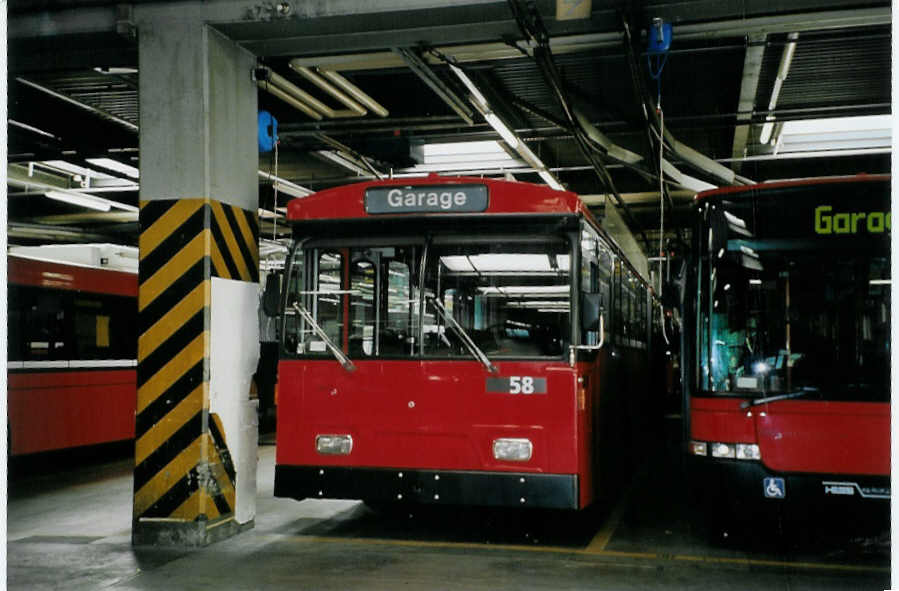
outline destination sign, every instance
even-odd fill
[[[890,232],[891,228],[891,213],[887,211],[852,211],[834,212],[831,205],[822,205],[814,209],[814,226],[816,234],[857,234],[866,232],[872,234]]]
[[[487,187],[483,185],[444,185],[427,186],[404,186],[374,187],[366,189],[364,197],[365,211],[370,214],[433,213],[480,212],[487,210],[488,200]]]

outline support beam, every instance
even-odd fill
[[[755,107],[755,98],[757,91],[765,48],[766,34],[754,34],[749,36],[744,59],[742,80],[739,100],[737,110],[737,124],[735,128],[732,153],[733,159],[739,159],[745,157],[751,128],[750,124]],[[735,160],[732,165],[732,169],[737,173],[741,172],[742,164],[741,160]]]
[[[402,59],[405,64],[448,106],[469,126],[473,126],[473,111],[464,100],[460,97],[435,74],[427,63],[414,51],[404,48],[395,48],[394,50]]]
[[[140,115],[141,193],[139,257],[137,402],[132,542],[136,545],[202,546],[253,526],[255,516],[256,400],[249,400],[250,380],[258,359],[258,204],[257,91],[251,75],[255,57],[200,21],[171,13],[168,18],[140,21]]]

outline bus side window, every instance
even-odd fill
[[[73,307],[75,359],[132,359],[136,357],[136,341],[133,323],[128,320],[134,315],[133,300],[119,296],[80,294],[75,297]]]
[[[611,306],[613,301],[612,294],[612,277],[613,257],[610,250],[601,243],[597,261],[598,279],[598,288],[602,296],[605,322],[604,323],[604,342],[609,342],[613,330],[614,322]]]
[[[71,297],[54,290],[41,290],[33,293],[31,297],[21,302],[21,334],[18,338],[23,340],[20,350],[24,360],[56,360],[67,359],[71,354],[69,341],[71,330],[67,323],[70,315],[65,312],[71,308]],[[29,289],[25,293],[33,290]]]
[[[299,293],[305,289],[305,251],[301,248],[297,248],[293,253],[288,266],[287,291],[284,312],[282,335],[285,352],[293,355],[302,352],[298,350],[298,345],[302,343],[302,339],[299,334],[301,323],[300,317],[293,308],[293,304],[300,299]],[[308,300],[301,302],[308,305]]]
[[[616,337],[616,340],[621,338],[625,334],[624,321],[622,310],[623,309],[622,268],[621,261],[616,260],[614,265],[613,276],[613,284],[612,288],[613,294],[613,304],[614,308],[613,315],[613,333]]]
[[[594,294],[599,292],[599,267],[597,262],[598,236],[590,228],[585,226],[581,234],[581,257],[580,292]],[[599,341],[599,334],[597,329],[582,332],[580,339],[581,343],[588,345],[596,345]]]

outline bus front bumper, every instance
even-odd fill
[[[732,509],[761,510],[779,507],[797,513],[819,511],[823,508],[851,510],[858,507],[888,508],[890,499],[890,476],[805,473],[783,473],[771,471],[760,462],[688,456],[687,465],[687,482],[693,497],[701,503],[715,503],[729,505]]]
[[[578,509],[578,475],[467,471],[369,468],[356,467],[275,465],[274,496],[300,500],[308,498],[355,499],[378,503],[401,503],[568,509]]]

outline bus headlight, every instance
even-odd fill
[[[493,454],[496,460],[517,461],[526,461],[530,460],[532,456],[533,446],[530,440],[521,438],[501,438],[493,441]]]
[[[760,460],[760,449],[758,445],[754,444],[744,444],[740,443],[736,445],[736,458],[742,460]]]
[[[708,452],[707,449],[707,443],[702,441],[690,441],[690,451],[693,455],[706,456]]]
[[[689,453],[693,455],[703,456],[707,455],[707,450],[710,449],[712,458],[727,458],[741,460],[761,460],[760,447],[756,444],[716,442],[690,441]]]
[[[317,453],[325,455],[348,455],[352,451],[353,441],[351,435],[317,435],[315,442]]]
[[[716,442],[712,444],[711,453],[712,457],[721,458],[736,458],[734,444]]]

